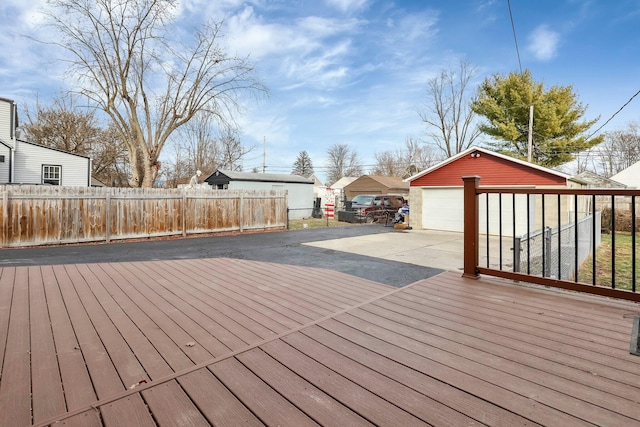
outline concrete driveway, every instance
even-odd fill
[[[396,230],[392,232],[357,236],[303,243],[304,245],[378,258],[393,261],[446,270],[460,271],[463,266],[463,233],[448,232],[431,230]]]

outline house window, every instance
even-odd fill
[[[4,155],[0,155],[0,163],[4,163],[5,161],[5,157]]]
[[[57,165],[43,165],[42,174],[42,184],[58,185],[62,184],[61,183],[61,166]]]

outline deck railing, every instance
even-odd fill
[[[480,176],[464,176],[464,277],[478,278],[480,274],[579,291],[640,302],[640,285],[637,280],[639,261],[637,257],[639,225],[637,215],[640,190],[502,187],[480,187]]]

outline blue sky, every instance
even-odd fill
[[[251,56],[270,91],[269,97],[248,105],[240,119],[243,143],[256,148],[244,161],[245,170],[262,167],[264,142],[267,172],[288,174],[299,151],[308,151],[318,175],[323,178],[327,149],[334,144],[347,144],[360,155],[365,168],[375,163],[375,152],[402,148],[407,137],[425,138],[425,129],[417,113],[424,106],[427,81],[444,69],[453,68],[463,59],[479,69],[472,88],[493,73],[506,74],[519,69],[507,0],[396,1],[362,0],[190,0],[181,2],[176,18],[184,28],[207,19],[225,19],[225,41],[230,53]],[[571,85],[580,102],[587,106],[586,119],[601,118],[596,127],[605,122],[640,89],[640,0],[511,0],[511,5],[522,66],[531,70],[535,80],[551,85]],[[29,36],[44,38],[38,9],[45,1],[4,0],[0,6],[2,29],[0,36],[0,96],[13,99],[21,106],[34,101],[36,96],[45,101],[66,87],[60,53],[29,40]],[[623,130],[630,121],[640,121],[640,95],[609,123],[602,131]]]

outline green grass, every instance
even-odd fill
[[[615,233],[615,282],[616,288],[632,290],[632,239],[630,234]],[[602,234],[602,242],[596,252],[596,284],[602,286],[611,287],[612,279],[612,234]],[[578,279],[580,282],[592,284],[592,259],[590,256],[583,264],[579,272]],[[640,290],[640,284],[638,276],[640,272],[640,239],[637,235],[636,240],[636,280],[637,284],[636,291]]]
[[[336,217],[332,219],[322,218],[310,218],[306,219],[295,219],[289,221],[289,230],[297,230],[309,228],[319,228],[334,227],[353,226],[357,226],[361,224],[350,223],[346,222],[339,222]]]

